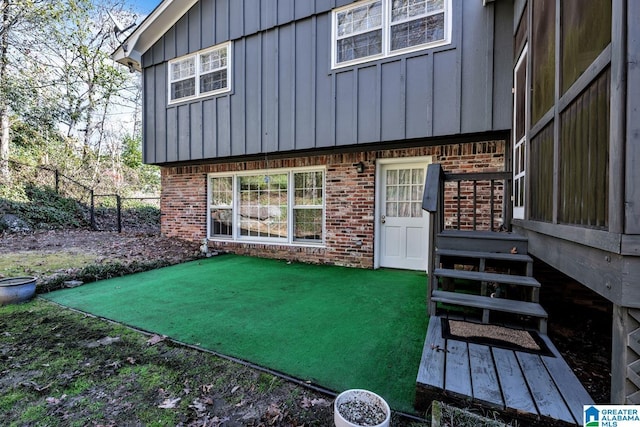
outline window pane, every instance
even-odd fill
[[[389,217],[396,217],[398,216],[398,212],[397,203],[395,202],[387,202],[386,205],[386,216]]]
[[[381,1],[376,1],[376,2],[349,9],[342,12],[337,13],[337,36],[339,37],[380,27],[382,23],[382,6]]]
[[[294,209],[294,240],[317,241],[322,241],[323,221],[323,216],[322,209]]]
[[[413,218],[417,218],[422,217],[422,204],[419,202],[413,202],[412,205],[412,211],[411,215]]]
[[[418,201],[422,199],[423,191],[423,185],[412,185],[412,189],[411,200],[414,201]]]
[[[386,193],[386,197],[387,201],[397,201],[397,187],[395,186],[387,186]]]
[[[227,69],[222,69],[224,70],[217,71],[200,76],[200,92],[203,93],[224,89],[227,87]]]
[[[597,57],[611,41],[612,17],[612,0],[562,0],[561,5],[562,15],[562,52],[562,92],[564,93]]]
[[[171,84],[171,99],[173,100],[191,96],[195,95],[195,78],[179,81]]]
[[[211,209],[211,236],[232,236],[232,209]]]
[[[537,0],[532,2],[533,12],[532,47],[532,125],[536,123],[552,106],[554,102],[555,76],[555,0]]]
[[[398,183],[398,171],[396,170],[388,170],[386,176],[387,174],[387,185],[394,185]]]
[[[411,217],[411,203],[409,202],[401,202],[397,205],[399,205],[399,209],[398,216],[401,217]]]
[[[192,57],[181,61],[175,62],[171,64],[171,80],[173,81],[182,79],[190,77],[195,75],[195,59],[196,58]]]
[[[424,170],[422,169],[413,169],[412,172],[412,183],[415,184],[423,184],[424,182]]]
[[[343,62],[380,54],[382,51],[382,30],[378,30],[366,33],[338,40],[337,45],[337,62]]]
[[[428,0],[427,3],[427,11],[429,12],[433,12],[437,11],[444,10],[444,0]]]
[[[315,172],[294,173],[295,193],[295,206],[322,206],[323,202],[323,172],[319,171],[313,171]]]
[[[205,73],[222,68],[226,67],[227,63],[227,48],[225,47],[224,49],[220,49],[200,55],[200,72]]]
[[[261,237],[282,238],[287,238],[287,200],[288,174],[277,174],[267,176],[261,175],[239,177],[240,206],[239,210],[240,218],[240,235]]]
[[[232,177],[217,177],[211,179],[211,205],[220,207],[223,206],[231,206],[233,201],[233,192]]]
[[[407,169],[403,169],[399,171],[399,184],[410,184],[411,182],[411,170]]]

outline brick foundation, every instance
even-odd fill
[[[505,141],[490,141],[403,149],[331,154],[283,159],[251,161],[193,166],[162,167],[161,228],[163,235],[197,241],[205,240],[207,233],[207,173],[214,173],[317,166],[326,166],[326,192],[325,196],[326,218],[325,243],[324,247],[221,241],[210,241],[209,246],[213,249],[240,254],[313,263],[330,264],[372,269],[374,262],[375,160],[380,159],[433,156],[433,162],[441,163],[446,172],[495,172],[504,170]],[[363,173],[357,173],[355,165],[362,161],[366,167]],[[445,203],[451,205],[455,196],[448,191]]]

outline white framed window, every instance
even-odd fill
[[[450,43],[451,25],[451,0],[366,0],[334,10],[332,16],[332,66],[336,68],[422,49],[434,47]]]
[[[231,43],[227,42],[198,52],[169,61],[168,98],[170,103],[182,101],[203,96],[226,92],[230,90]]]
[[[241,241],[268,242],[283,244],[303,244],[320,245],[324,244],[325,216],[325,169],[311,168],[245,172],[233,174],[210,174],[208,180],[208,235],[210,239]]]

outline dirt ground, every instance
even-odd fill
[[[114,325],[50,307],[50,303],[38,302],[33,306],[22,306],[8,317],[0,310],[0,419],[11,420],[19,425],[185,425],[228,426],[333,426],[332,397],[252,369],[165,341],[150,346],[146,342],[150,337],[111,329]],[[199,245],[146,232],[91,232],[84,229],[0,235],[0,278],[3,274],[1,261],[12,254],[30,262],[29,256],[48,254],[66,255],[65,262],[83,259],[82,265],[50,268],[45,264],[23,269],[24,274],[37,275],[43,282],[62,274],[69,277],[88,263],[99,265],[159,262],[162,266],[182,262],[199,257]],[[599,355],[599,349],[594,346],[594,334],[607,334],[606,315],[603,321],[592,313],[562,309],[552,313],[550,336],[597,403],[609,403],[609,359]],[[57,357],[65,359],[67,348],[75,358],[69,366],[56,372],[47,372]],[[31,422],[15,411],[25,402],[39,410]],[[427,426],[396,414],[393,426]],[[45,361],[37,355],[42,352],[53,359]],[[108,337],[120,338],[110,343]]]
[[[193,258],[198,255],[198,245],[194,243],[172,238],[162,237],[159,233],[127,231],[122,233],[112,232],[94,232],[82,229],[75,230],[56,230],[40,231],[32,233],[8,233],[0,236],[0,254],[5,254],[25,252],[75,252],[94,255],[97,263],[116,262],[129,263],[135,261],[164,260],[172,264],[178,263]]]
[[[0,416],[3,425],[92,426],[328,426],[333,425],[332,396],[253,368],[157,337],[149,336],[112,323],[67,310],[41,299],[31,303],[0,308]],[[198,257],[198,245],[149,233],[93,232],[82,230],[40,232],[32,234],[7,234],[0,236],[0,260],[16,253],[21,261],[45,254],[57,254],[70,262],[82,258],[82,265],[71,268],[48,267],[46,262],[30,268],[22,267],[25,274],[37,275],[42,281],[60,274],[71,276],[88,262],[106,265],[110,263],[126,264],[159,261],[164,264],[174,264]],[[393,413],[392,425],[422,427],[428,424]]]

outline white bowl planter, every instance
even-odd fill
[[[0,305],[4,305],[28,301],[35,295],[36,279],[33,277],[18,277],[16,278],[10,278],[0,279]]]
[[[334,421],[336,427],[389,427],[391,412],[389,406],[383,398],[376,394],[367,390],[357,389],[351,389],[343,392],[337,397],[334,403]]]

